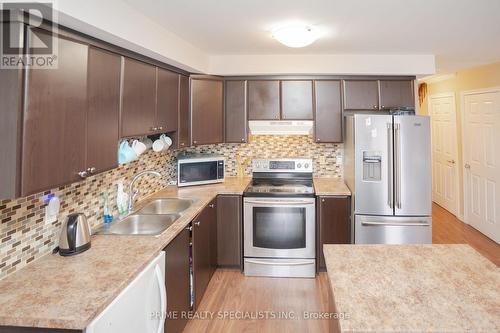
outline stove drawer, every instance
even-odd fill
[[[246,276],[284,277],[313,278],[315,278],[316,268],[316,263],[315,259],[279,259],[245,258],[244,263],[244,271]]]

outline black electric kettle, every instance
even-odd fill
[[[59,252],[61,256],[69,256],[81,253],[89,249],[91,245],[91,230],[85,215],[82,213],[76,213],[68,215],[62,226],[59,242]]]

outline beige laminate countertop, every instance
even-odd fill
[[[85,328],[158,254],[176,235],[180,233],[207,204],[219,194],[232,194],[241,195],[250,181],[250,178],[241,178],[229,177],[221,184],[180,188],[170,186],[152,195],[137,205],[138,208],[154,198],[165,197],[196,198],[197,200],[175,223],[159,236],[133,236],[99,235],[92,236],[91,247],[88,251],[74,257],[63,257],[57,254],[49,254],[0,281],[0,326],[14,326],[73,329],[80,330]]]
[[[321,196],[350,196],[351,192],[345,183],[343,179],[335,178],[314,178],[313,181],[316,195]]]
[[[344,319],[339,320],[340,332],[500,332],[500,268],[482,256],[468,245],[455,244],[453,245],[324,245],[324,252],[330,284],[332,289],[336,313],[345,315]]]

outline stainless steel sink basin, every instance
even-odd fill
[[[177,214],[182,212],[189,208],[195,200],[189,199],[167,198],[163,198],[161,199],[157,199],[149,203],[137,212],[137,214]]]
[[[130,235],[159,235],[175,222],[180,216],[179,214],[168,214],[166,215],[131,215],[120,221],[113,222],[108,225],[104,225],[96,231],[96,234]]]

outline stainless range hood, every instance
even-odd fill
[[[283,120],[279,121],[249,121],[249,129],[251,134],[256,135],[307,135],[312,134],[313,125],[313,121],[290,121]]]

